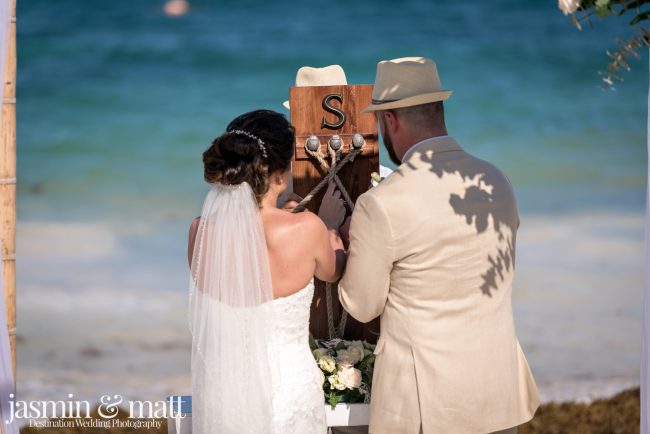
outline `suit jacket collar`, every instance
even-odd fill
[[[449,136],[439,136],[426,139],[415,144],[406,152],[402,160],[403,164],[414,157],[414,155],[432,150],[434,154],[452,151],[463,151],[462,147],[456,142],[456,140]]]

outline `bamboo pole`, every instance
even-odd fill
[[[11,22],[9,33],[9,43],[5,68],[5,82],[3,86],[2,117],[2,123],[0,131],[0,237],[2,241],[2,262],[4,273],[4,297],[8,330],[10,341],[14,378],[14,388],[16,383],[16,280],[15,257],[16,223],[16,115],[15,111],[16,79],[16,0],[10,0]]]

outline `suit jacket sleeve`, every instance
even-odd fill
[[[349,254],[345,272],[338,288],[339,298],[344,308],[357,320],[363,322],[369,322],[382,313],[387,300],[390,283],[390,277],[394,260],[394,242],[389,220],[385,210],[373,195],[365,194],[358,198],[351,220]]]

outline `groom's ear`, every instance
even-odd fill
[[[395,131],[399,128],[400,124],[400,120],[394,111],[390,110],[386,110],[383,115],[383,120],[387,129],[391,133]]]

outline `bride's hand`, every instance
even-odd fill
[[[341,195],[334,182],[330,182],[327,190],[325,193],[319,209],[318,215],[324,222],[328,229],[338,230],[344,220],[346,211]]]

